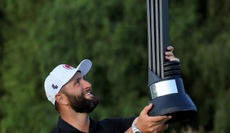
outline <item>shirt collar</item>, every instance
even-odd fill
[[[68,133],[74,132],[79,133],[84,133],[82,132],[71,125],[62,119],[61,118],[59,115],[59,119],[57,125],[57,126],[63,130],[64,131]],[[92,133],[96,128],[96,122],[90,118],[90,133]]]
[[[97,126],[96,127],[96,122],[92,119],[90,117],[90,133],[91,133],[95,130]]]

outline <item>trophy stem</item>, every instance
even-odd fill
[[[146,0],[147,12],[147,16],[148,36],[148,63],[149,69],[161,78],[164,79],[164,67],[163,65],[165,61],[164,54],[168,45],[169,45],[169,40],[168,21],[168,0]]]

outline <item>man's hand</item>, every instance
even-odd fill
[[[178,58],[174,57],[173,50],[174,48],[172,46],[168,46],[167,49],[169,51],[165,52],[165,59],[169,60],[170,61],[180,61]]]
[[[136,128],[137,128],[143,133],[157,133],[159,129],[159,131],[161,131],[166,130],[168,126],[163,124],[170,119],[171,119],[171,116],[148,116],[148,113],[151,108],[152,108],[152,104],[151,104],[147,106],[141,111],[141,112],[139,116],[133,124],[135,123]]]
[[[162,133],[168,128],[168,124],[166,124],[162,125],[158,130],[157,133]]]

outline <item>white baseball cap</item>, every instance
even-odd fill
[[[55,104],[55,96],[60,90],[75,74],[79,69],[83,75],[86,75],[91,68],[92,64],[91,60],[85,59],[75,68],[71,66],[65,64],[61,64],[54,68],[50,73],[45,80],[44,86],[45,88],[45,92],[48,99],[51,103]]]

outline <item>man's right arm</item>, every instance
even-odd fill
[[[158,132],[159,129],[159,132],[163,132],[162,131],[167,129],[167,125],[164,125],[164,123],[170,119],[171,119],[171,116],[148,116],[148,113],[151,108],[152,108],[152,104],[151,104],[147,106],[141,111],[141,112],[139,116],[140,117],[138,117],[134,120],[133,124],[135,124],[136,128],[140,130],[143,133],[149,133]],[[133,133],[131,126],[125,133]]]

